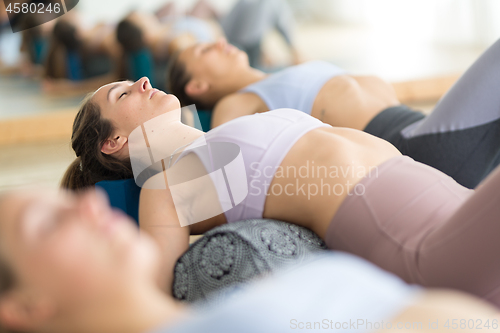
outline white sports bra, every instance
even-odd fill
[[[254,218],[262,218],[266,196],[268,189],[277,169],[293,145],[304,135],[311,130],[321,127],[332,127],[298,110],[288,109],[279,109],[273,111],[240,117],[215,128],[196,140],[184,150],[174,164],[187,155],[193,153],[197,155],[212,178],[216,187],[218,197],[228,222]],[[228,155],[241,157],[239,163],[226,164]],[[202,146],[209,148],[202,150],[196,148]]]

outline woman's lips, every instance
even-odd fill
[[[119,227],[119,223],[121,223],[123,218],[123,214],[122,214],[116,210],[112,209],[114,210],[111,212],[107,221],[103,227],[105,232],[108,236],[113,237],[115,232],[116,232],[117,227]]]
[[[158,91],[159,93],[159,90],[155,88],[153,89],[152,90],[152,91],[150,95],[150,100]]]
[[[124,214],[117,210],[113,209],[109,216],[107,220],[102,227],[102,230],[105,236],[105,238],[115,245],[126,246],[130,245],[131,237],[130,228],[129,224],[131,223]]]
[[[229,44],[227,45],[225,50],[227,54],[229,54],[234,53],[232,52],[236,49],[233,45]]]

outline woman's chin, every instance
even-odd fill
[[[161,92],[159,93],[165,95],[161,96],[162,100],[163,108],[165,112],[169,112],[181,108],[180,102],[176,96],[172,94],[168,94]]]

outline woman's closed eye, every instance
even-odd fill
[[[211,50],[212,49],[214,45],[208,45],[204,47],[203,47],[200,52],[201,54],[202,52],[202,54],[207,52]]]
[[[40,237],[46,237],[48,236],[58,228],[61,224],[64,218],[64,214],[63,213],[62,215],[60,211],[44,221],[42,225],[38,231]]]
[[[26,237],[30,240],[42,239],[48,236],[60,226],[63,220],[68,217],[68,209],[49,209],[35,205],[27,209],[25,213],[23,227]]]
[[[123,97],[121,96],[127,95],[127,92],[123,92],[119,97],[118,99],[121,99]]]

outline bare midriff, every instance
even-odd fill
[[[346,128],[331,128],[325,127],[310,131],[305,135],[293,146],[277,169],[269,188],[264,210],[263,217],[291,222],[311,229],[321,237],[325,235],[327,227],[342,203],[348,195],[362,194],[363,189],[356,186],[364,177],[378,177],[378,166],[392,158],[402,154],[390,143],[366,133]]]
[[[391,85],[379,78],[372,76],[355,76],[341,75],[330,79],[322,88],[316,97],[313,106],[311,114],[314,117],[334,126],[363,130],[370,121],[379,113],[386,108],[400,104],[394,90]]]

